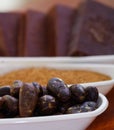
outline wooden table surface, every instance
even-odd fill
[[[114,130],[114,87],[106,96],[109,101],[109,106],[107,110],[102,114],[95,119],[93,123],[92,121],[92,124],[86,129],[89,130]]]

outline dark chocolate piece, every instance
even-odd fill
[[[75,13],[75,10],[73,8],[62,5],[56,5],[56,6],[52,8],[48,14],[48,25],[49,29],[48,29],[49,51],[49,56],[66,56],[68,52],[68,46],[70,38],[71,30],[73,22],[73,17]]]
[[[25,45],[25,56],[46,56],[47,54],[47,35],[46,37],[47,29],[46,22],[47,22],[46,18],[47,18],[46,14],[40,12],[34,11],[29,11],[27,12],[26,21],[26,30]]]
[[[19,24],[19,29],[18,40],[18,44],[17,49],[18,47],[18,52],[17,56],[24,56],[24,52],[25,48],[24,50],[25,44],[24,45],[25,41],[25,22],[26,24],[25,17],[26,19],[25,15],[26,17],[26,13],[22,13],[21,16]]]
[[[8,52],[7,52],[5,44],[3,34],[3,32],[0,26],[0,56],[8,56]]]
[[[78,56],[97,55],[107,55],[114,54],[114,9],[111,8],[111,7],[101,4],[101,3],[90,0],[86,1],[88,2],[83,3],[83,4],[80,8],[78,18],[77,17],[74,25],[72,34],[71,39],[69,50],[69,55],[74,56]]]
[[[19,24],[21,16],[21,14],[17,13],[0,13],[0,26],[3,32],[3,34],[5,46],[9,56],[17,56],[17,49],[18,39],[17,41],[18,36]]]

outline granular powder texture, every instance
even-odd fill
[[[11,85],[14,81],[15,80],[22,80],[24,82],[35,82],[33,81],[40,83],[42,85],[46,85],[49,79],[54,77],[58,77],[64,80],[66,84],[70,84],[83,83],[91,82],[102,81],[109,80],[112,78],[108,76],[100,73],[84,70],[62,70],[46,68],[28,68],[26,69],[22,69],[10,72],[4,75],[0,76],[0,86],[7,85]]]

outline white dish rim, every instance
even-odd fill
[[[6,62],[7,61],[19,61],[17,60],[26,61],[30,61],[28,60],[35,61],[41,61],[43,62],[53,60],[54,62],[69,63],[69,62],[74,63],[78,63],[82,62],[87,63],[85,62],[96,63],[94,62],[99,63],[105,63],[103,62],[107,63],[105,62],[109,63],[109,62],[111,63],[113,59],[114,61],[114,55],[96,55],[94,56],[87,56],[73,57],[67,56],[63,57],[65,56],[51,57],[0,57],[0,61]]]

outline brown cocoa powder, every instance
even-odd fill
[[[43,85],[46,85],[49,79],[53,77],[58,77],[64,80],[66,84],[70,84],[83,83],[93,82],[100,81],[110,80],[112,78],[108,76],[97,72],[95,72],[84,70],[60,70],[56,69],[42,68],[28,68],[26,69],[22,69],[10,72],[4,75],[0,76],[0,86],[7,85],[11,85],[14,80],[22,80],[24,82],[32,82],[34,81],[39,83]]]

